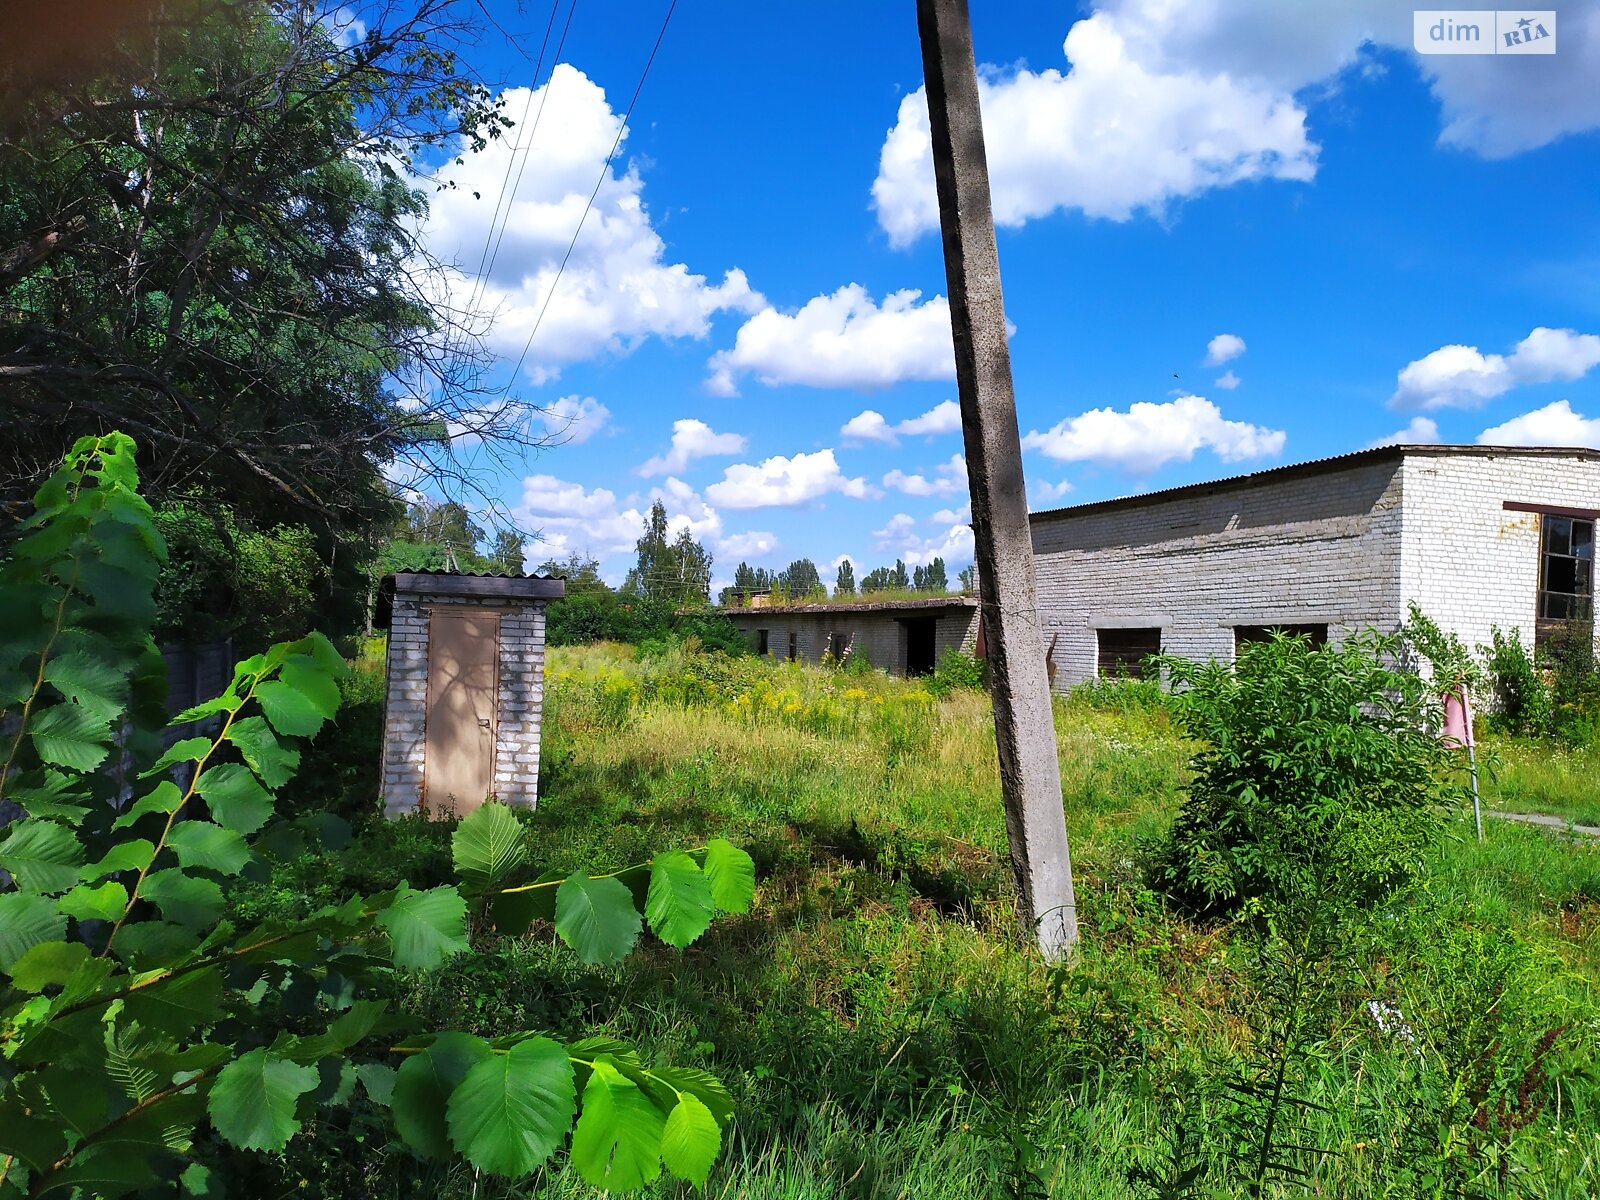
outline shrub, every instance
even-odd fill
[[[957,649],[953,648],[947,650],[926,685],[931,694],[942,699],[959,690],[983,690],[986,686],[985,664],[980,660]]]
[[[1336,648],[1315,648],[1306,639],[1279,637],[1243,648],[1234,666],[1163,658],[1176,692],[1173,702],[1181,725],[1204,744],[1191,760],[1192,783],[1157,860],[1158,885],[1201,912],[1232,912],[1251,902],[1282,907],[1307,897],[1334,896],[1351,905],[1371,904],[1409,876],[1435,832],[1441,805],[1454,794],[1441,778],[1446,752],[1417,719],[1431,698],[1422,679],[1385,665],[1397,641],[1365,633]]]
[[[1594,650],[1594,626],[1588,622],[1574,622],[1560,629],[1547,640],[1540,652],[1540,662],[1548,671],[1551,728],[1573,742],[1585,743],[1595,741],[1600,731],[1600,669]]]
[[[1488,670],[1495,700],[1494,725],[1507,732],[1528,736],[1537,736],[1550,730],[1552,713],[1550,694],[1515,627],[1507,634],[1495,625],[1492,629],[1492,646],[1478,648],[1488,658]]]

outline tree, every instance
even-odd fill
[[[841,596],[854,595],[856,588],[852,562],[846,557],[840,562],[837,573],[835,587],[835,596]]]
[[[712,556],[694,537],[686,525],[673,540],[668,538],[668,519],[663,502],[658,498],[653,504],[642,535],[636,544],[638,557],[635,567],[629,570],[622,589],[626,593],[677,607],[691,607],[708,603],[709,597]]]
[[[944,592],[948,590],[948,582],[945,565],[942,557],[936,557],[924,566],[915,567],[913,575],[913,589],[920,591],[931,591]]]
[[[509,575],[520,575],[524,574],[525,555],[521,537],[514,530],[501,530],[496,535],[489,556],[489,560],[497,570]]]
[[[963,593],[970,594],[975,593],[977,580],[975,566],[970,565],[958,572],[958,579]]]
[[[314,530],[324,559],[356,564],[363,533],[387,520],[393,501],[380,469],[400,457],[436,474],[451,473],[450,442],[467,436],[493,450],[507,439],[528,441],[525,409],[474,393],[483,355],[475,333],[435,301],[438,276],[414,234],[427,204],[407,176],[414,155],[430,148],[469,151],[500,131],[501,119],[488,91],[456,59],[472,10],[465,0],[363,5],[364,37],[345,36],[322,21],[326,7],[292,0],[190,0],[137,6],[116,39],[78,77],[44,83],[9,54],[0,68],[0,405],[17,418],[0,424],[0,504],[16,514],[72,435],[113,426],[134,430],[146,446],[147,490],[154,498],[197,495],[229,503],[242,527],[263,531],[291,522]]]
[[[821,592],[825,593],[818,570],[814,562],[808,558],[802,558],[793,561],[777,576],[776,585],[788,598],[799,599]]]

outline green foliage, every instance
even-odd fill
[[[675,538],[669,538],[667,514],[663,502],[657,498],[645,520],[645,528],[637,543],[637,563],[629,571],[621,590],[628,595],[667,605],[674,610],[706,605],[709,601],[712,556],[692,535],[686,525]]]
[[[1498,728],[1517,734],[1536,736],[1550,730],[1552,715],[1549,692],[1522,640],[1518,628],[1506,633],[1494,625],[1491,646],[1479,648],[1487,660],[1487,669],[1495,700],[1492,722]]]
[[[1547,670],[1552,729],[1570,742],[1582,744],[1600,743],[1600,665],[1596,659],[1594,639],[1595,629],[1592,622],[1570,622],[1555,630],[1540,649],[1540,662]]]
[[[1437,691],[1443,691],[1462,685],[1476,688],[1482,681],[1483,671],[1476,658],[1454,633],[1442,630],[1413,600],[1408,605],[1408,619],[1399,632],[1405,645],[1428,664],[1432,681]]]
[[[946,650],[926,684],[929,691],[937,697],[944,698],[955,692],[963,690],[983,690],[986,686],[985,666],[982,661],[954,647]]]
[[[1366,633],[1337,648],[1315,648],[1304,638],[1277,637],[1244,647],[1234,665],[1162,659],[1174,687],[1174,705],[1182,726],[1203,744],[1193,757],[1188,795],[1157,858],[1159,885],[1201,912],[1234,912],[1257,901],[1279,906],[1331,893],[1357,909],[1375,902],[1409,877],[1437,831],[1442,808],[1456,793],[1442,781],[1446,753],[1418,718],[1431,700],[1420,678],[1385,665],[1396,641]]]
[[[546,1161],[577,1122],[599,1186],[631,1187],[669,1168],[699,1179],[721,1141],[691,1119],[669,1148],[662,1143],[667,1121],[688,1088],[670,1068],[649,1068],[620,1043],[602,1053],[525,1031],[489,1040],[418,1032],[365,992],[392,986],[397,972],[434,972],[469,949],[468,909],[490,910],[503,933],[525,934],[539,907],[506,901],[555,888],[555,881],[515,884],[528,859],[517,820],[503,805],[484,806],[456,831],[453,856],[462,885],[398,886],[319,905],[285,919],[249,920],[226,900],[242,875],[263,871],[266,850],[330,827],[306,818],[264,826],[300,762],[301,742],[337,716],[344,661],[320,634],[278,644],[239,663],[224,694],[179,716],[181,722],[211,719],[214,731],[160,749],[159,662],[148,635],[163,542],[138,491],[131,441],[118,434],[81,440],[38,494],[36,510],[0,571],[0,598],[10,617],[0,659],[6,741],[0,796],[26,812],[0,834],[0,861],[10,873],[0,898],[0,1037],[7,1065],[0,1079],[0,1198],[72,1190],[114,1196],[193,1176],[216,1141],[243,1151],[281,1152],[310,1118],[353,1103],[356,1081],[389,1101],[400,1137],[421,1154],[461,1159],[478,1169],[520,1177]],[[716,911],[744,911],[753,893],[753,865],[738,849],[716,842],[581,884],[596,923],[635,942],[641,925],[629,881],[649,890],[650,925],[669,943],[683,947],[705,930]],[[131,753],[138,782],[126,797],[100,769],[115,748]],[[568,923],[564,937],[587,962],[618,955],[614,933],[603,947]],[[580,1106],[573,1099],[604,1063],[622,1081]],[[727,1093],[709,1079],[698,1089],[717,1100],[727,1121]]]

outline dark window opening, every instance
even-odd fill
[[[1326,646],[1328,639],[1328,624],[1311,624],[1243,625],[1234,627],[1234,645],[1236,658],[1242,648],[1249,644],[1269,641],[1274,634],[1281,634],[1286,637],[1307,637],[1313,647]]]
[[[798,638],[797,633],[792,631],[788,636],[788,651],[787,656],[789,661],[795,661],[797,657],[798,647]]]
[[[1097,670],[1099,677],[1104,679],[1127,678],[1156,678],[1155,669],[1146,660],[1161,653],[1161,630],[1157,628],[1105,629],[1097,631]]]
[[[1589,621],[1593,615],[1594,521],[1546,514],[1541,517],[1541,564],[1537,614],[1539,621]]]
[[[935,670],[935,636],[937,623],[935,618],[902,619],[906,642],[906,672],[908,676],[926,675]]]
[[[765,629],[757,629],[757,654],[763,656],[769,654],[769,630]]]
[[[844,631],[832,631],[829,636],[829,653],[835,663],[842,662],[848,653],[851,641],[851,634]]]

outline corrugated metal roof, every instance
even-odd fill
[[[1262,482],[1302,475],[1313,475],[1348,469],[1374,462],[1411,455],[1458,454],[1480,456],[1509,455],[1546,457],[1573,456],[1593,460],[1600,459],[1600,450],[1580,447],[1528,447],[1451,444],[1398,444],[1372,448],[1218,479],[1093,502],[1030,513],[1030,520],[1053,519],[1121,507],[1160,502],[1180,496],[1235,489]]]

